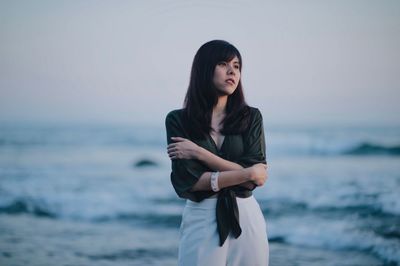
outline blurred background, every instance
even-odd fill
[[[187,87],[193,56],[202,44],[213,39],[227,40],[238,48],[243,58],[242,82],[248,104],[259,108],[263,115],[270,177],[266,184],[254,191],[267,221],[271,265],[400,265],[400,259],[400,47],[400,3],[396,1],[152,1],[0,1],[0,265],[177,265],[178,232],[184,200],[177,198],[170,182],[170,161],[166,151],[165,116],[171,110],[181,108]]]

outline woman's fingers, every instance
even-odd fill
[[[172,144],[171,144],[167,146],[167,150],[170,151],[177,150],[178,149],[176,145]]]
[[[195,158],[197,149],[197,145],[191,141],[187,139],[180,137],[171,137],[171,139],[175,142],[168,144],[167,148],[168,154],[174,155],[175,153],[175,158],[184,159],[188,159]]]
[[[181,142],[182,141],[186,140],[185,139],[180,137],[172,137],[170,138],[174,141],[177,141],[174,143],[172,143],[167,146],[167,151],[169,155],[173,152],[178,150],[177,142]]]
[[[168,155],[170,158],[171,159],[177,159],[181,158],[181,152],[180,154],[178,144],[174,143],[172,143],[167,146],[167,151]]]
[[[171,137],[172,140],[177,141],[184,141],[187,139],[180,137]]]
[[[168,156],[172,159],[176,159],[180,157],[178,155],[180,154],[177,152],[168,152]]]

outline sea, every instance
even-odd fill
[[[184,200],[177,197],[170,182],[171,163],[168,154],[164,124],[154,126],[129,124],[37,123],[0,123],[0,266],[83,265],[109,266],[130,265],[177,265],[179,229]],[[359,126],[355,125],[337,126],[271,126],[265,122],[264,126],[266,141],[269,178],[265,184],[253,192],[260,205],[266,221],[270,252],[270,266],[313,266],[400,265],[400,126]]]

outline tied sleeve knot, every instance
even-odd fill
[[[251,191],[241,191],[241,193],[232,189],[224,188],[219,193],[217,201],[216,212],[217,228],[219,236],[220,242],[220,246],[222,246],[227,238],[231,231],[233,235],[236,239],[241,235],[242,231],[239,221],[239,211],[236,196],[243,197],[248,197],[252,195]]]

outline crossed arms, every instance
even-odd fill
[[[263,185],[267,177],[265,154],[265,144],[261,113],[255,109],[252,121],[248,131],[243,136],[243,144],[245,148],[244,152],[240,159],[234,162],[226,160],[203,148],[186,138],[187,133],[180,116],[179,111],[173,111],[168,114],[165,121],[167,132],[168,154],[172,161],[171,181],[178,195],[184,198],[190,198],[196,200],[209,196],[210,190],[210,177],[212,171],[220,171],[219,180],[218,184],[220,188],[236,185],[242,186],[252,190],[257,186]]]
[[[197,159],[214,171],[221,171],[218,184],[220,188],[236,185],[242,186],[252,190],[257,186],[262,186],[267,179],[266,164],[259,163],[246,168],[239,164],[224,159],[186,139],[181,137],[171,137],[176,142],[168,145],[168,153],[171,159],[175,160],[178,159]],[[191,191],[211,190],[210,184],[211,172],[204,172],[193,186]]]

